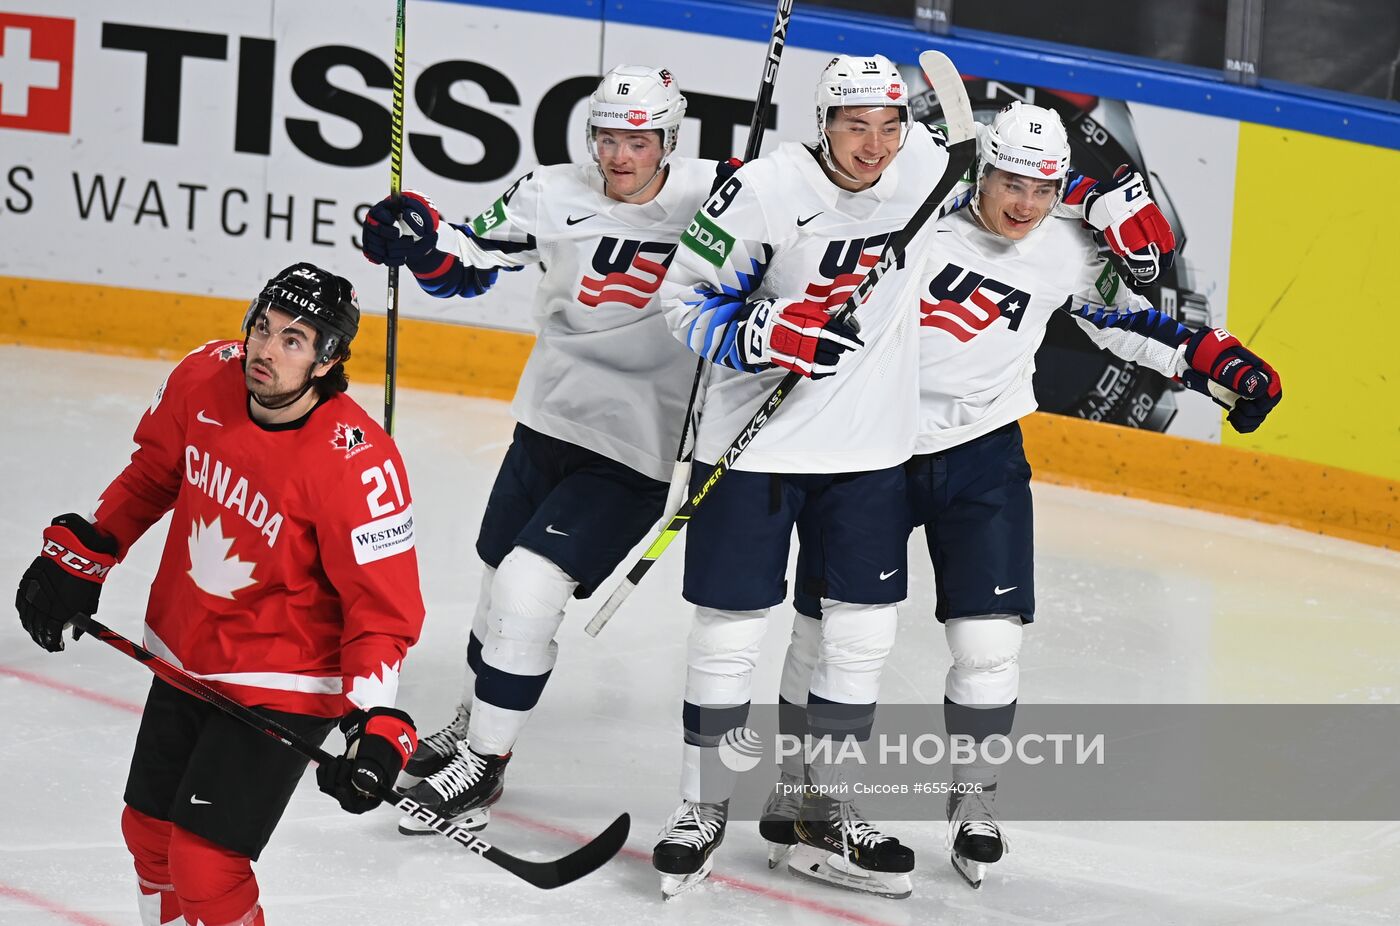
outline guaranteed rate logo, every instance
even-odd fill
[[[71,128],[75,20],[0,12],[0,128],[68,134]]]

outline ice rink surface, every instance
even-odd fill
[[[574,602],[560,638],[559,665],[508,770],[506,791],[486,836],[508,851],[536,859],[562,855],[625,809],[634,819],[627,852],[586,880],[553,892],[538,891],[441,838],[397,836],[392,809],[351,817],[318,791],[308,774],[257,868],[268,922],[277,926],[467,924],[737,924],[1286,924],[1400,923],[1400,823],[1011,823],[1011,851],[977,893],[961,882],[947,861],[942,824],[894,822],[884,827],[918,852],[913,898],[901,901],[865,897],[769,871],[754,823],[731,824],[708,885],[663,905],[649,857],[656,831],[677,804],[681,697],[689,607],[679,598],[680,550],[669,552],[598,640],[581,630],[597,602]],[[1025,636],[1021,690],[1024,703],[1396,703],[1400,694],[1400,555],[1298,531],[1037,484],[1038,619]],[[118,829],[121,791],[149,674],[134,662],[89,639],[53,656],[34,647],[11,612],[0,624],[0,924],[136,924],[134,875]],[[0,346],[7,392],[0,462],[6,501],[0,513],[0,576],[13,583],[37,551],[41,527],[64,510],[86,512],[131,452],[130,433],[171,364]],[[416,500],[417,540],[428,613],[423,637],[405,667],[400,699],[426,733],[440,727],[452,713],[481,568],[473,548],[477,524],[513,424],[505,403],[403,391],[397,430]],[[882,701],[939,703],[949,653],[932,613],[932,577],[920,536],[911,545],[911,598],[901,610],[900,636],[882,688]],[[166,531],[164,521],[145,538],[105,586],[100,617],[116,629],[139,640],[145,597]],[[756,700],[773,698],[791,613],[775,609],[755,688]],[[383,399],[374,382],[353,392],[376,415]]]

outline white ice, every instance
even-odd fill
[[[509,851],[538,859],[563,854],[577,845],[567,833],[594,833],[625,809],[635,821],[626,853],[586,880],[553,892],[537,891],[442,838],[399,838],[392,809],[352,818],[316,790],[308,774],[256,870],[271,924],[676,924],[1149,923],[1400,923],[1400,823],[1024,823],[1011,826],[1012,851],[974,893],[948,864],[939,823],[890,825],[920,855],[913,898],[901,901],[864,898],[768,870],[754,823],[731,825],[710,884],[663,905],[648,857],[656,829],[675,806],[684,639],[690,613],[679,594],[680,549],[665,557],[600,638],[590,641],[581,629],[596,602],[575,603],[561,635],[559,665],[515,756],[489,837]],[[1026,634],[1021,695],[1026,702],[1141,702],[1396,703],[1400,667],[1400,554],[1277,527],[1037,484],[1038,620]],[[53,656],[34,647],[12,616],[0,622],[0,924],[136,924],[134,877],[118,828],[120,795],[149,674],[136,663],[89,639]],[[0,576],[17,581],[51,515],[87,509],[130,452],[130,433],[169,363],[0,346],[8,399],[3,414]],[[418,544],[429,618],[406,668],[400,700],[428,731],[447,721],[460,688],[462,657],[481,568],[473,549],[477,523],[513,424],[504,403],[402,390],[397,431],[418,503]],[[920,538],[911,545],[912,592],[882,692],[886,701],[940,701],[948,648],[931,614],[932,579]],[[100,617],[122,633],[139,638],[145,595],[165,532],[163,523],[144,539],[106,585]],[[755,692],[775,692],[789,615],[775,611]],[[382,396],[372,381],[354,390],[364,406],[377,411]]]

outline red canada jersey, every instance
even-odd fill
[[[340,717],[355,707],[393,706],[403,657],[419,635],[424,613],[416,559],[412,502],[405,468],[392,438],[344,393],[325,401],[297,423],[264,427],[249,417],[241,341],[216,341],[203,346],[182,360],[158,391],[137,428],[131,462],[101,496],[95,518],[98,527],[118,539],[121,557],[152,524],[173,508],[171,527],[146,609],[146,647],[247,705],[325,717]]]

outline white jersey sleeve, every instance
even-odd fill
[[[536,230],[540,227],[541,189],[545,184],[536,180],[536,173],[544,174],[543,168],[526,174],[518,179],[488,208],[466,225],[450,224],[439,230],[439,249],[454,255],[465,265],[480,268],[515,268],[539,262],[541,258]]]

